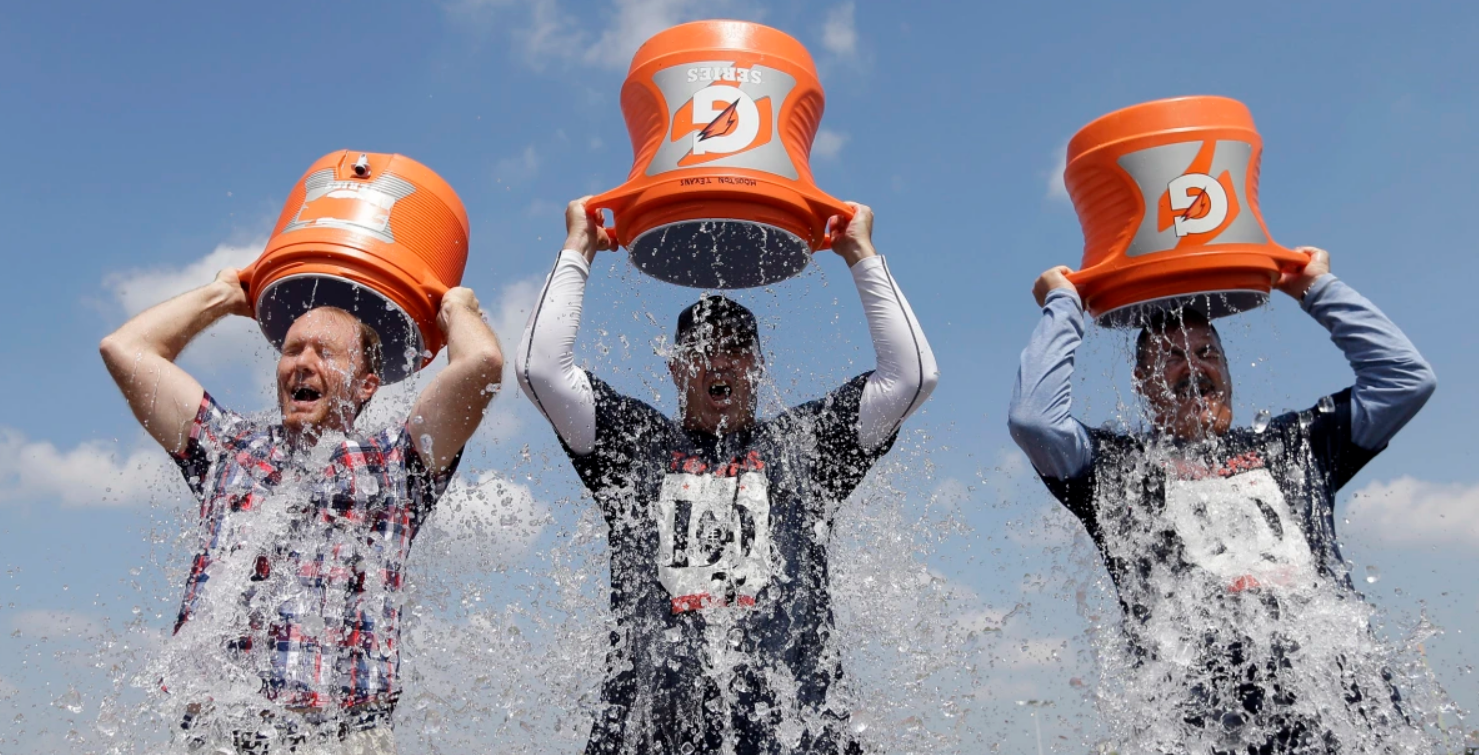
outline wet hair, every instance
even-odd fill
[[[321,306],[309,311],[328,311],[352,320],[357,326],[362,360],[361,364],[367,374],[381,375],[384,361],[382,341],[377,331],[350,312],[341,308],[332,306]]]
[[[1207,316],[1199,310],[1188,306],[1183,306],[1173,309],[1159,310],[1149,316],[1136,339],[1135,350],[1135,363],[1138,368],[1146,366],[1151,339],[1156,336],[1162,336],[1169,332],[1179,331],[1189,327],[1206,327],[1220,343],[1220,335]]]

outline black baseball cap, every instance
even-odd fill
[[[722,296],[706,294],[679,314],[674,344],[686,345],[695,341],[715,339],[725,347],[759,347],[758,325],[753,313],[741,304]]]

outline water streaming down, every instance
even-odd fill
[[[397,736],[405,752],[580,752],[600,707],[610,633],[608,526],[553,438],[508,380],[488,420],[504,429],[475,437],[455,482],[423,525],[405,569],[399,677],[403,692],[395,713]],[[180,587],[200,540],[197,507],[164,468],[154,509],[157,549],[151,568],[163,574],[148,610],[86,657],[114,680],[105,693],[68,691],[56,704],[78,717],[71,739],[79,752],[180,752],[179,721],[190,716],[193,734],[217,746],[244,732],[279,738],[284,724],[318,719],[264,704],[262,676],[275,655],[261,645],[245,651],[237,639],[243,626],[269,627],[284,612],[310,617],[303,632],[327,638],[350,600],[375,600],[374,588],[354,599],[337,580],[302,579],[299,559],[354,563],[368,556],[351,529],[299,527],[317,491],[311,477],[278,485],[249,523],[219,535],[241,543],[220,559],[190,621],[170,637]],[[850,733],[875,751],[970,751],[980,736],[961,726],[988,671],[960,664],[952,649],[966,641],[962,613],[978,607],[945,575],[953,542],[969,534],[959,496],[928,494],[937,482],[930,458],[935,440],[907,426],[890,454],[842,507],[829,534],[836,636],[829,640],[845,670],[835,698]],[[768,364],[759,413],[765,417],[824,393],[873,365],[865,327],[841,317],[839,298],[857,296],[815,267],[793,283],[735,294],[760,314]],[[597,374],[671,413],[673,390],[664,363],[674,314],[699,292],[657,284],[621,262],[611,274],[596,273],[578,355]],[[703,638],[709,673],[732,680],[747,651],[747,639],[718,611]],[[368,431],[403,420],[428,377],[421,374],[379,394],[358,426]],[[783,680],[769,680],[779,693],[769,709],[784,743],[817,722],[797,719]],[[344,438],[326,438],[303,454],[303,469],[322,468]],[[298,693],[335,696],[327,676],[306,680]],[[719,705],[732,705],[742,686],[730,685]],[[276,410],[264,410],[251,419],[276,422]],[[826,360],[814,357],[817,342],[829,343]]]
[[[1458,714],[1422,663],[1420,646],[1440,632],[1419,618],[1382,632],[1384,616],[1341,583],[1347,564],[1333,564],[1336,574],[1273,594],[1233,593],[1212,577],[1191,579],[1154,564],[1139,581],[1110,582],[1076,520],[1050,515],[1048,529],[1059,528],[1051,570],[1026,574],[1002,552],[962,554],[1002,542],[970,526],[971,509],[985,504],[1008,512],[1005,537],[1038,541],[1043,522],[1026,513],[1028,498],[993,487],[950,494],[936,467],[946,445],[914,421],[840,511],[830,538],[836,643],[844,671],[840,694],[851,731],[874,752],[968,752],[1002,751],[1082,752],[1096,742],[1120,752],[1233,752],[1232,740],[1257,736],[1292,719],[1320,721],[1316,749],[1326,730],[1349,752],[1458,752],[1462,746],[1442,721]],[[538,416],[528,411],[510,379],[488,421],[504,429],[476,437],[454,485],[426,523],[408,565],[397,734],[404,752],[580,752],[597,714],[610,632],[608,526]],[[114,682],[104,693],[62,686],[51,705],[75,721],[66,737],[75,752],[160,753],[191,702],[209,695],[217,709],[260,709],[260,679],[218,642],[224,628],[248,613],[306,599],[297,580],[263,579],[247,604],[210,593],[195,623],[167,637],[195,541],[194,507],[174,479],[160,481],[152,537],[159,545],[150,568],[166,575],[132,625],[100,634],[94,648],[69,653]],[[847,325],[839,299],[856,294],[815,267],[792,283],[734,294],[760,314],[769,363],[760,412],[765,417],[831,388],[873,364],[862,328]],[[660,359],[669,349],[672,316],[698,292],[661,286],[619,263],[611,273],[595,272],[578,357],[621,388],[671,412],[673,388]],[[1096,674],[1053,702],[1013,693],[1015,660],[1044,649],[1011,629],[1060,605],[1074,605],[1087,621]],[[313,491],[290,485],[282,487],[224,567],[222,581],[250,581],[266,539]],[[1163,712],[1239,698],[1250,687],[1231,677],[1240,670],[1266,698],[1291,698],[1289,719],[1227,717],[1195,727]],[[1166,530],[1112,514],[1104,517],[1110,558],[1130,560],[1157,547]],[[1027,604],[971,596],[958,579],[966,569],[994,570],[1002,581],[1046,584]],[[361,426],[371,428],[404,418],[426,377],[379,396]],[[706,640],[713,664],[722,670],[745,643],[718,620]],[[1236,520],[1233,502],[1209,494],[1206,511],[1225,514],[1248,536],[1259,520]],[[1075,713],[1073,694],[1093,697],[1108,731]],[[1123,515],[1148,504],[1140,490],[1104,501]],[[1328,395],[1294,419],[1300,428],[1335,406]],[[1119,600],[1151,610],[1144,624],[1123,621]],[[1171,449],[1153,448],[1134,472],[1166,462]],[[1119,401],[1108,413],[1138,425],[1137,409]],[[1403,694],[1399,708],[1385,692],[1393,686]],[[1101,331],[1089,343],[1116,340]],[[308,453],[323,456],[333,439]]]
[[[1462,714],[1441,689],[1423,660],[1422,644],[1440,633],[1421,616],[1402,627],[1382,627],[1386,617],[1360,595],[1336,543],[1335,518],[1303,495],[1318,482],[1312,435],[1338,411],[1336,398],[1326,394],[1308,409],[1275,415],[1257,408],[1249,425],[1202,442],[1182,443],[1143,434],[1150,421],[1140,406],[1117,401],[1098,448],[1113,460],[1097,468],[1091,505],[1078,514],[1090,530],[1108,575],[1080,594],[1079,612],[1088,619],[1101,683],[1093,695],[1110,733],[1102,747],[1120,752],[1179,753],[1423,753],[1463,751]],[[1266,314],[1219,322],[1219,328],[1250,341],[1273,326]],[[1126,344],[1112,358],[1122,364],[1133,363],[1134,345]],[[1098,331],[1085,339],[1127,343],[1111,332]],[[1370,567],[1365,582],[1375,583],[1378,570]],[[1109,433],[1136,440],[1115,443]]]

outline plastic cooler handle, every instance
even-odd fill
[[[587,215],[594,220],[597,226],[597,232],[605,236],[613,250],[620,249],[622,245],[616,231],[614,218],[613,226],[606,226],[603,210],[610,210],[614,217],[626,207],[628,197],[609,193],[593,197],[586,206]]]
[[[255,319],[255,301],[252,295],[254,281],[256,277],[258,264],[261,260],[260,257],[247,266],[238,270],[238,279],[242,289],[246,295],[249,310]]]
[[[832,248],[835,238],[831,222],[831,218],[835,216],[845,221],[849,221],[856,215],[852,205],[844,203],[831,204],[817,203],[816,207],[826,213],[826,227],[819,250],[827,250]]]

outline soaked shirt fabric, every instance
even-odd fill
[[[429,474],[413,445],[409,429],[399,425],[372,435],[326,440],[310,452],[291,448],[281,426],[257,422],[225,409],[206,394],[192,427],[187,448],[175,459],[200,502],[199,541],[175,629],[177,637],[194,629],[220,634],[228,660],[260,678],[261,695],[287,708],[310,710],[393,703],[399,691],[399,650],[405,568],[412,542],[455,472],[456,460],[443,474]]]
[[[793,408],[746,431],[718,437],[686,430],[653,407],[621,394],[591,375],[596,407],[595,451],[585,455],[569,452],[571,462],[599,505],[610,527],[612,608],[616,621],[602,693],[603,708],[593,727],[587,753],[833,753],[857,751],[847,739],[846,710],[832,700],[841,671],[828,588],[828,544],[836,508],[891,446],[896,434],[870,450],[858,441],[858,412],[866,374],[822,398]]]

